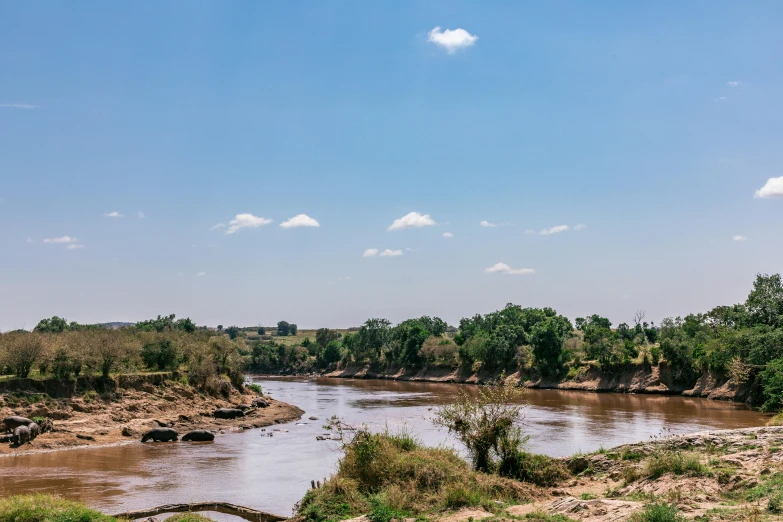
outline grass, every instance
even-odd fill
[[[633,515],[630,519],[631,522],[685,522],[686,519],[680,515],[676,506],[669,504],[656,502],[649,504],[640,512]]]
[[[297,507],[297,514],[306,520],[317,522],[337,521],[372,512],[377,522],[386,522],[390,519],[414,517],[469,506],[481,506],[489,510],[497,509],[497,501],[506,504],[516,504],[529,497],[528,488],[524,484],[494,475],[475,472],[451,449],[423,447],[408,434],[374,433],[360,428],[351,441],[344,445],[345,454],[339,463],[338,470],[321,488],[308,491]]]
[[[518,480],[535,484],[539,486],[554,486],[571,476],[565,464],[561,461],[544,455],[519,451],[514,455],[501,463],[499,473],[504,476]]]
[[[50,495],[37,494],[14,496],[0,499],[0,522],[118,522],[114,518],[88,508],[82,504],[66,500]]]
[[[694,453],[689,453],[677,451],[660,451],[653,455],[646,463],[644,469],[644,475],[652,479],[656,479],[667,473],[671,473],[675,475],[681,475],[702,476],[708,474],[709,470],[702,462],[700,456]]]
[[[168,522],[212,522],[212,519],[197,513],[189,512],[187,513],[179,513],[165,519]]]

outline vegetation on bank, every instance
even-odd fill
[[[371,318],[360,327],[341,331],[324,328],[303,333],[294,323],[280,321],[276,328],[231,326],[214,330],[195,325],[190,319],[165,316],[116,329],[98,325],[81,325],[56,317],[42,320],[33,332],[15,331],[0,335],[0,374],[27,377],[31,375],[67,379],[80,375],[108,376],[118,372],[184,370],[194,385],[210,388],[225,386],[227,381],[241,387],[243,372],[296,373],[342,369],[354,364],[368,364],[378,372],[437,367],[473,373],[520,373],[523,377],[554,381],[579,380],[592,371],[616,373],[635,368],[651,369],[664,363],[675,384],[686,389],[706,373],[744,387],[752,403],[770,412],[783,410],[783,280],[777,275],[758,275],[744,304],[719,306],[707,312],[665,319],[658,325],[646,322],[643,310],[635,313],[631,322],[614,326],[609,319],[596,314],[571,321],[550,308],[525,308],[511,304],[498,311],[462,319],[457,327],[449,327],[441,318],[424,316],[393,325],[387,319]]]
[[[88,508],[82,504],[66,500],[52,495],[38,494],[34,495],[23,495],[0,498],[0,522],[117,522],[117,519]]]

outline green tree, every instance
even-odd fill
[[[34,329],[35,332],[50,333],[59,333],[72,329],[66,320],[57,316],[52,317],[47,319],[43,319],[38,323]]]
[[[184,318],[176,321],[175,325],[176,329],[189,333],[194,333],[197,329],[197,327],[190,318]]]
[[[569,320],[563,316],[552,316],[534,326],[531,332],[530,341],[538,366],[545,375],[557,374],[564,361],[562,359],[563,349],[563,345],[566,339],[571,335],[573,328]]]
[[[338,339],[338,333],[335,331],[328,328],[321,328],[316,331],[315,339],[315,343],[322,348],[326,348],[327,345],[332,341]]]
[[[261,326],[259,326],[257,331],[258,335],[264,335],[266,334],[266,330],[265,327]]]
[[[762,406],[762,411],[779,411],[783,410],[783,358],[778,358],[767,363],[766,367],[761,376],[762,387],[765,400]]]
[[[763,274],[757,275],[752,291],[748,296],[745,306],[749,314],[751,321],[755,324],[762,324],[774,327],[779,327],[783,326],[783,282],[780,274],[771,275]]]
[[[290,333],[291,329],[291,325],[286,321],[279,321],[277,324],[277,335],[280,336],[288,336]]]
[[[359,362],[368,358],[375,360],[379,359],[381,354],[382,348],[390,341],[390,321],[379,318],[370,318],[362,325],[357,333],[357,353],[354,354]]]
[[[297,335],[298,329],[297,325],[293,323],[291,323],[290,326],[290,334],[293,336]]]
[[[240,330],[238,326],[230,326],[225,330],[231,340],[232,340],[236,339],[238,335]]]
[[[321,356],[321,357],[326,366],[327,365],[338,362],[341,358],[342,354],[342,347],[340,342],[336,340],[331,340],[323,350]]]

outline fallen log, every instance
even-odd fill
[[[207,511],[217,512],[236,516],[252,522],[280,522],[288,518],[253,509],[228,503],[220,502],[198,502],[200,503],[178,504],[173,504],[163,505],[147,509],[121,513],[111,515],[117,518],[123,518],[131,520],[152,517],[166,513],[173,513]]]

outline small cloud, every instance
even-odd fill
[[[204,271],[197,273],[197,276],[202,277],[207,275],[206,272],[202,272]]]
[[[381,258],[382,257],[394,257],[403,255],[403,251],[399,249],[394,250],[388,249],[386,249],[380,253]]]
[[[104,217],[115,218],[120,218],[125,217],[124,215],[116,211],[112,211],[114,212],[111,212],[103,214]]]
[[[584,229],[588,227],[583,223],[579,223],[573,227],[573,230],[578,231],[579,231]]]
[[[480,222],[480,226],[485,227],[490,227],[490,228],[499,226],[498,224],[492,223],[485,220],[483,220]]]
[[[450,232],[444,232],[442,235],[442,237],[447,238],[452,238],[455,236]]]
[[[438,25],[428,33],[428,41],[444,48],[450,55],[459,49],[473,46],[479,37],[471,34],[462,28],[441,30]]]
[[[28,237],[26,240],[26,243],[31,244],[37,242],[32,238]]]
[[[135,214],[137,218],[142,219],[146,218],[146,217],[145,213],[141,211],[137,211]]]
[[[732,237],[732,241],[737,241],[739,242],[748,240],[746,236],[739,235],[735,235]]]
[[[539,235],[550,235],[566,231],[567,231],[571,228],[567,225],[560,225],[542,229],[539,233]]]
[[[537,233],[535,231],[531,229],[527,229],[526,231],[525,229],[525,234],[529,234],[534,235]]]
[[[530,268],[513,269],[508,265],[504,263],[500,262],[484,270],[487,273],[496,273],[510,275],[530,275],[535,273],[535,270]]]
[[[36,105],[27,104],[13,103],[11,104],[0,104],[0,107],[4,108],[23,109],[30,110],[37,109],[40,107]]]
[[[229,235],[235,233],[243,228],[257,228],[272,223],[273,220],[255,216],[249,213],[244,213],[234,216],[236,217],[229,222],[225,234]],[[209,230],[213,230],[225,227],[227,226],[221,223],[214,226]]]
[[[82,249],[86,248],[85,245],[72,243],[67,246],[68,251],[69,250]]]
[[[739,81],[728,81],[727,84],[728,86],[733,87],[737,87],[741,85],[741,82]]]
[[[407,228],[431,226],[438,224],[427,214],[421,214],[417,212],[410,212],[410,213],[394,221],[388,228],[388,230],[399,230]]]
[[[300,214],[295,216],[280,224],[280,227],[285,228],[310,227],[320,227],[319,222],[305,214]]]
[[[63,237],[49,238],[43,239],[43,243],[52,244],[64,244],[73,243],[76,241],[76,237],[66,236],[61,236]]]
[[[371,249],[366,249],[363,254],[363,257],[372,257],[376,256],[379,252],[379,250],[375,248],[369,248]]]
[[[722,96],[715,98],[713,101],[717,103],[724,102],[728,100],[729,98],[726,96]]]
[[[225,228],[227,225],[223,223],[218,223],[210,228],[209,231],[212,231],[220,229]]]
[[[754,195],[755,198],[767,199],[778,198],[783,198],[783,176],[775,178],[769,178],[763,187],[757,190]]]

